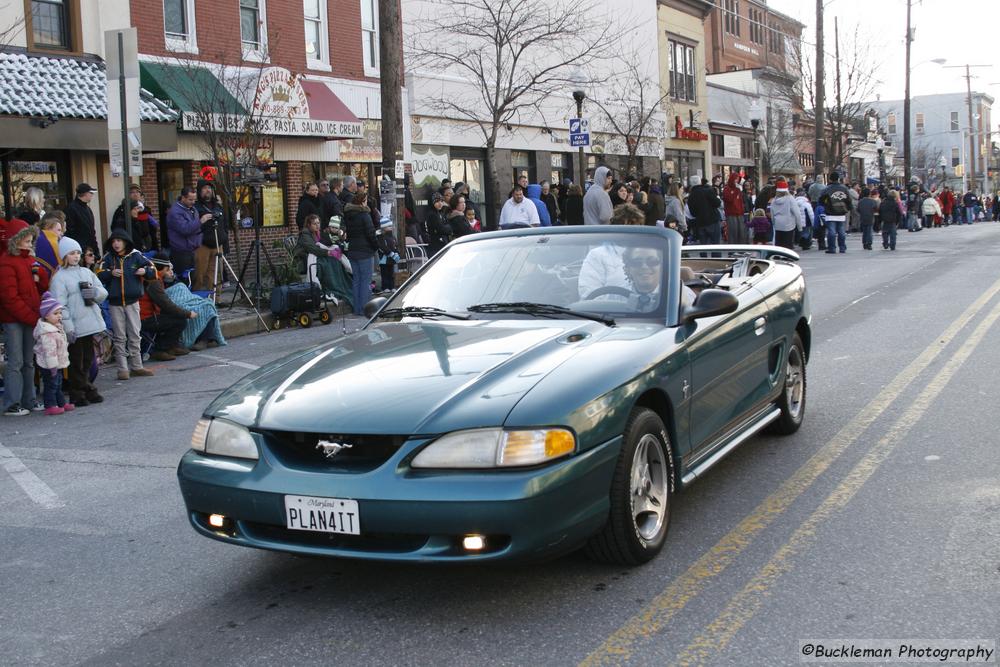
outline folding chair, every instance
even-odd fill
[[[419,243],[412,237],[405,237],[406,265],[407,271],[411,274],[428,261],[427,245]]]

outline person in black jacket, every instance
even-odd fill
[[[214,290],[219,277],[215,271],[215,259],[220,245],[223,252],[228,252],[229,246],[228,232],[222,208],[212,183],[204,180],[198,187],[198,200],[194,206],[200,221],[207,215],[212,217],[201,224],[202,238],[201,246],[195,250],[195,269],[192,279],[192,290]]]
[[[296,221],[299,232],[303,229],[305,219],[310,215],[318,215],[322,221],[323,211],[323,205],[319,195],[319,188],[316,183],[310,182],[305,186],[303,194],[299,200],[296,215]]]
[[[896,247],[897,227],[902,217],[899,207],[899,192],[896,190],[890,190],[887,197],[883,200],[879,207],[879,214],[882,230],[883,249],[888,249],[894,251]]]
[[[331,179],[330,181],[325,180],[319,181],[319,195],[322,205],[321,226],[324,231],[329,224],[329,219],[334,216],[338,216],[343,218],[343,204],[332,187],[331,182],[335,181],[339,187],[340,179]]]
[[[89,204],[97,190],[86,183],[80,183],[76,189],[76,198],[65,208],[66,220],[66,235],[77,241],[86,253],[87,249],[93,250],[96,256],[99,250],[96,234],[95,220]]]
[[[584,225],[583,206],[583,194],[581,186],[574,184],[570,184],[567,189],[567,194],[562,211],[564,224],[569,225]]]
[[[363,308],[371,298],[371,283],[374,269],[373,262],[378,246],[374,228],[371,223],[371,212],[367,205],[367,195],[359,190],[351,203],[345,206],[345,220],[344,225],[347,237],[348,247],[346,254],[350,262],[352,271],[352,300],[355,315],[363,316]]]
[[[700,185],[696,176],[691,178],[692,186],[688,199],[688,206],[694,218],[694,230],[697,241],[701,244],[717,244],[721,242],[721,222],[719,210],[722,203],[714,188],[709,183],[707,179],[700,179]]]
[[[549,181],[544,180],[540,183],[541,187],[541,200],[544,203],[549,214],[550,221],[553,226],[561,224],[560,217],[561,212],[558,205],[556,194],[552,191]]]
[[[425,218],[425,235],[428,240],[428,253],[431,257],[438,252],[451,241],[451,228],[446,222],[441,212],[445,202],[443,195],[436,192],[431,195],[431,205]]]

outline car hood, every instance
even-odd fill
[[[284,430],[338,434],[384,433],[397,435],[436,434],[462,428],[501,425],[514,406],[542,378],[610,329],[594,322],[549,320],[477,321],[464,322],[379,323],[332,343],[287,357],[253,372],[217,398],[205,413],[265,430]]]

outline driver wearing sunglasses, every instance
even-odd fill
[[[638,312],[653,312],[659,305],[663,274],[663,257],[662,252],[653,248],[639,247],[631,247],[626,250],[623,256],[623,264],[627,280],[633,293],[628,300],[628,306]],[[682,303],[693,303],[695,296],[692,289],[682,284]]]

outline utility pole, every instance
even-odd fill
[[[910,67],[912,34],[911,23],[911,10],[912,0],[907,0],[906,38],[905,47],[905,82],[904,105],[904,187],[908,188],[911,177],[911,137],[910,133],[911,121]]]
[[[403,143],[402,86],[402,33],[399,0],[378,0],[379,24],[379,42],[381,110],[382,174],[394,174],[396,162],[404,159]],[[397,241],[401,241],[405,256],[405,241],[406,235],[404,209],[405,203],[403,174],[398,174],[395,185],[396,194],[394,227]]]
[[[831,165],[832,169],[829,171],[834,171],[840,168],[844,153],[842,144],[843,140],[844,110],[842,105],[841,86],[841,67],[839,55],[839,22],[838,17],[834,16],[835,38],[835,110],[834,127],[833,129],[836,134],[833,142],[836,147],[836,164]]]
[[[823,170],[823,159],[825,90],[825,59],[823,31],[824,0],[816,0],[816,46],[815,107],[814,111],[815,121],[815,159],[814,168],[816,181],[820,181]]]
[[[964,68],[967,87],[968,121],[969,129],[969,148],[968,159],[965,163],[970,189],[975,190],[976,186],[975,173],[977,162],[975,146],[977,133],[974,128],[973,99],[971,85],[971,68],[993,67],[988,64],[975,65],[966,64],[964,65],[945,65],[944,68]],[[986,188],[986,181],[985,164],[984,171],[983,187]],[[990,128],[985,128],[988,133]]]

